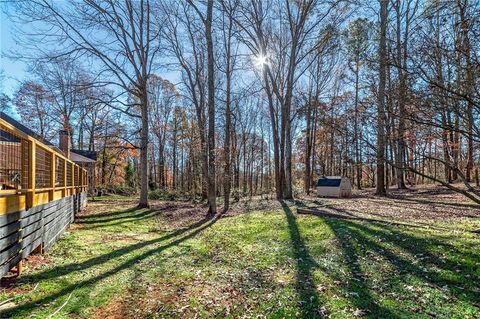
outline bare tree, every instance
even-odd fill
[[[236,58],[234,39],[234,17],[240,0],[221,0],[223,47],[224,51],[225,67],[224,72],[226,80],[225,87],[225,119],[224,142],[224,159],[225,163],[224,168],[224,182],[223,186],[224,190],[224,209],[225,211],[229,209],[231,188],[231,155],[232,115],[232,80]]]
[[[28,81],[23,83],[15,94],[14,103],[21,118],[24,123],[29,123],[30,127],[35,131],[43,138],[49,140],[56,134],[53,123],[54,121],[54,114],[52,105],[54,97],[48,93],[42,85],[31,81]]]
[[[215,59],[214,59],[212,26],[213,20],[213,1],[209,0],[203,8],[190,1],[186,3],[174,4],[167,2],[163,3],[163,10],[168,13],[168,18],[165,36],[170,45],[169,51],[175,58],[181,68],[183,81],[188,93],[185,97],[192,102],[195,108],[201,144],[203,177],[204,188],[209,202],[209,213],[214,214],[216,209],[215,138]],[[208,107],[208,129],[206,129],[207,119],[205,112]],[[204,101],[207,94],[208,101]]]
[[[150,119],[151,123],[151,129],[157,142],[158,152],[158,178],[159,186],[162,188],[166,188],[166,177],[165,170],[166,146],[167,132],[168,132],[172,115],[175,115],[175,109],[180,97],[178,92],[172,83],[156,75],[152,75],[148,81],[149,93],[149,108],[151,115]],[[151,166],[155,167],[155,163]]]
[[[38,59],[40,53],[43,60],[50,61],[59,57],[87,58],[99,68],[96,83],[114,86],[118,92],[116,103],[111,103],[110,106],[141,122],[140,147],[141,188],[139,206],[148,207],[148,132],[149,128],[148,113],[148,96],[147,83],[160,48],[160,30],[161,22],[158,17],[154,17],[155,12],[149,0],[141,1],[124,0],[120,1],[109,0],[100,2],[89,0],[80,3],[73,1],[66,4],[44,0],[16,2],[11,14],[18,23],[31,25],[31,31],[20,31],[25,39],[22,43],[28,54],[36,54],[28,57]],[[133,105],[128,103],[127,95],[135,96]],[[54,44],[48,47],[48,43]]]

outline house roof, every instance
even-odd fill
[[[92,160],[97,160],[97,152],[95,151],[84,150],[76,149],[71,149],[70,151]]]
[[[30,129],[26,127],[14,119],[3,112],[0,112],[0,118],[4,120],[19,130],[26,134],[31,136],[45,144],[49,146],[53,147],[57,149],[57,147]]]
[[[0,142],[3,144],[10,143],[14,143],[19,144],[21,141],[16,135],[10,134],[9,133],[5,131],[0,129]]]
[[[28,135],[31,136],[45,144],[53,148],[57,151],[63,153],[57,146],[46,140],[36,133],[3,112],[0,112],[0,118],[4,120],[19,130]],[[97,152],[93,151],[78,150],[72,149],[70,151],[70,158],[73,162],[82,163],[95,163],[97,158]]]
[[[80,154],[76,153],[72,151],[70,153],[70,158],[73,162],[78,163],[96,163],[96,160],[86,157]]]

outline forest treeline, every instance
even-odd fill
[[[434,182],[454,190],[479,203],[480,123],[480,2],[470,0],[394,0],[366,1],[274,0],[134,1],[126,0],[53,2],[48,0],[13,2],[3,9],[15,23],[20,50],[8,52],[9,57],[29,61],[29,78],[22,82],[13,96],[2,95],[2,107],[18,114],[22,121],[47,139],[54,139],[59,128],[70,130],[74,147],[97,151],[99,155],[97,184],[103,187],[126,186],[140,189],[140,206],[148,206],[148,190],[160,189],[184,195],[202,197],[208,200],[210,212],[217,212],[217,197],[222,196],[225,210],[231,201],[244,196],[274,193],[278,199],[290,199],[302,192],[309,193],[320,175],[344,175],[350,177],[356,188],[375,187],[377,195],[385,195],[389,187],[405,188],[419,183]]]

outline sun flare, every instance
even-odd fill
[[[254,56],[253,61],[254,59],[254,63],[257,68],[262,68],[263,66],[268,64],[268,57],[265,55],[256,55],[258,56]]]

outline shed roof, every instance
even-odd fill
[[[323,177],[319,179],[317,183],[317,187],[339,187],[341,183],[341,177],[333,177],[329,178],[327,177]]]

